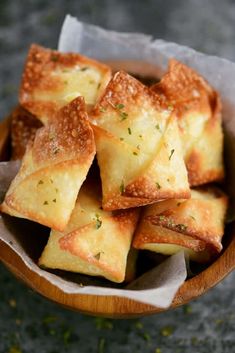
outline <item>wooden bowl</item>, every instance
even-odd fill
[[[132,318],[161,312],[165,310],[131,300],[126,298],[121,298],[117,296],[102,296],[75,294],[68,294],[59,289],[47,280],[29,269],[17,254],[6,244],[0,240],[0,259],[15,276],[27,284],[31,288],[45,297],[70,309],[76,310],[82,313],[113,318]],[[185,304],[205,293],[219,282],[235,268],[235,227],[231,225],[225,235],[226,243],[223,251],[217,260],[213,262],[210,266],[199,274],[185,282],[178,291],[169,309]],[[155,67],[145,65],[141,62],[119,61],[108,62],[115,70],[120,68],[135,74],[146,77],[158,77],[163,73]],[[0,123],[0,158],[3,159],[6,155],[10,129],[10,122],[8,118]]]

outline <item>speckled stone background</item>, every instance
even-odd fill
[[[66,352],[77,353],[122,353],[126,352],[153,353],[179,353],[183,352],[200,353],[235,353],[235,273],[231,274],[219,285],[201,298],[184,307],[168,312],[136,320],[123,320],[119,321],[99,319],[68,311],[51,303],[34,293],[16,280],[4,267],[0,264],[0,353],[62,353]],[[81,20],[116,30],[145,32],[161,38],[187,45],[204,52],[219,55],[235,61],[235,2],[231,0],[144,0],[59,0],[55,1],[43,0],[0,0],[0,113],[2,118],[17,100],[17,89],[25,56],[30,43],[35,42],[51,47],[56,47],[59,31],[65,14],[69,13],[76,16]]]

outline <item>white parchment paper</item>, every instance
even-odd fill
[[[229,160],[227,171],[229,183],[229,191],[232,201],[235,194],[235,125],[235,64],[224,59],[199,53],[189,48],[160,40],[154,40],[149,36],[141,34],[119,33],[105,30],[95,26],[82,23],[75,18],[68,15],[65,20],[60,35],[58,49],[64,52],[77,52],[101,60],[135,60],[142,61],[156,66],[162,73],[166,70],[169,58],[174,57],[194,68],[206,78],[221,94],[223,105],[223,111],[224,127],[226,135],[226,155]],[[165,308],[170,305],[177,291],[185,280],[187,274],[184,256],[182,252],[170,257],[163,263],[145,274],[123,289],[100,286],[95,279],[93,285],[89,284],[83,287],[72,281],[40,269],[8,227],[4,224],[4,218],[0,216],[0,239],[9,244],[19,255],[30,269],[37,272],[41,276],[46,278],[65,292],[73,294],[77,293],[95,295],[109,295],[126,297],[158,307]],[[10,179],[7,171],[8,165],[0,163],[0,185],[7,185],[7,181],[2,179]],[[233,218],[234,212],[230,212]]]

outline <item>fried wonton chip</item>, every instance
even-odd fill
[[[149,250],[169,255],[177,252],[182,249],[186,250],[191,258],[196,261],[203,262],[208,261],[211,255],[218,253],[222,250],[221,240],[224,233],[224,223],[228,200],[226,196],[220,191],[214,188],[191,190],[191,199],[185,200],[167,200],[145,207],[141,220],[134,237],[133,246],[136,248]]]
[[[74,99],[79,96],[83,96],[88,107],[94,105],[97,99],[100,95],[111,77],[111,71],[108,66],[86,57],[73,53],[62,53],[33,44],[30,48],[23,75],[20,92],[20,103],[28,110],[39,118],[42,122],[46,124],[54,114],[54,112]]]
[[[41,122],[33,115],[19,105],[13,111],[10,115],[11,121],[11,159],[15,160],[22,159],[25,153],[26,149],[28,143],[32,143],[35,137],[37,129],[43,126]]]
[[[85,179],[94,157],[95,153],[95,148],[93,132],[89,124],[83,97],[78,97],[66,106],[60,109],[56,114],[56,119],[53,119],[50,125],[41,128],[37,132],[33,143],[27,147],[20,170],[11,184],[4,201],[1,207],[1,211],[9,214],[15,216],[29,219],[61,231],[66,227],[75,204],[78,192],[82,184]]]
[[[59,232],[52,230],[47,244],[38,263],[46,268],[59,269],[95,276],[102,276],[114,282],[123,282],[125,278],[126,271],[129,280],[133,273],[133,269],[126,270],[127,259],[133,235],[138,218],[139,211],[136,209],[121,211],[114,213],[102,210],[101,205],[101,197],[96,186],[85,183],[81,189],[74,209],[69,222],[66,228],[63,232]],[[130,266],[133,264],[134,254],[131,254],[129,258]]]
[[[182,63],[172,59],[169,63],[168,71],[157,85],[152,86],[152,90],[165,97],[170,101],[178,117],[178,123],[180,130],[183,145],[184,157],[189,176],[190,185],[194,186],[223,179],[224,175],[223,158],[223,136],[221,122],[221,102],[218,93],[196,72]]]
[[[152,203],[159,199],[178,198],[190,198],[190,193],[178,130],[177,122],[166,102],[162,100],[153,92],[125,72],[118,72],[109,83],[103,95],[92,113],[93,123],[97,152],[97,156],[101,174],[103,195],[103,209],[112,210],[137,206]]]

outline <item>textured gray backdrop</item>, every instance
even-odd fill
[[[235,290],[234,285],[235,273],[231,274],[220,284],[203,297],[182,308],[138,320],[125,320],[119,321],[98,319],[65,310],[37,295],[20,283],[0,264],[0,353],[54,353],[75,352],[122,353],[126,352],[167,353],[189,352],[194,353],[235,353]],[[17,91],[25,55],[30,44],[36,42],[49,47],[56,47],[59,31],[65,14],[69,13],[84,21],[100,25],[106,28],[123,31],[135,31],[148,33],[154,36],[187,45],[204,52],[219,55],[235,61],[235,3],[231,0],[218,1],[198,0],[140,0],[136,1],[112,0],[59,0],[55,1],[39,0],[0,0],[0,118],[4,117],[17,98]]]

